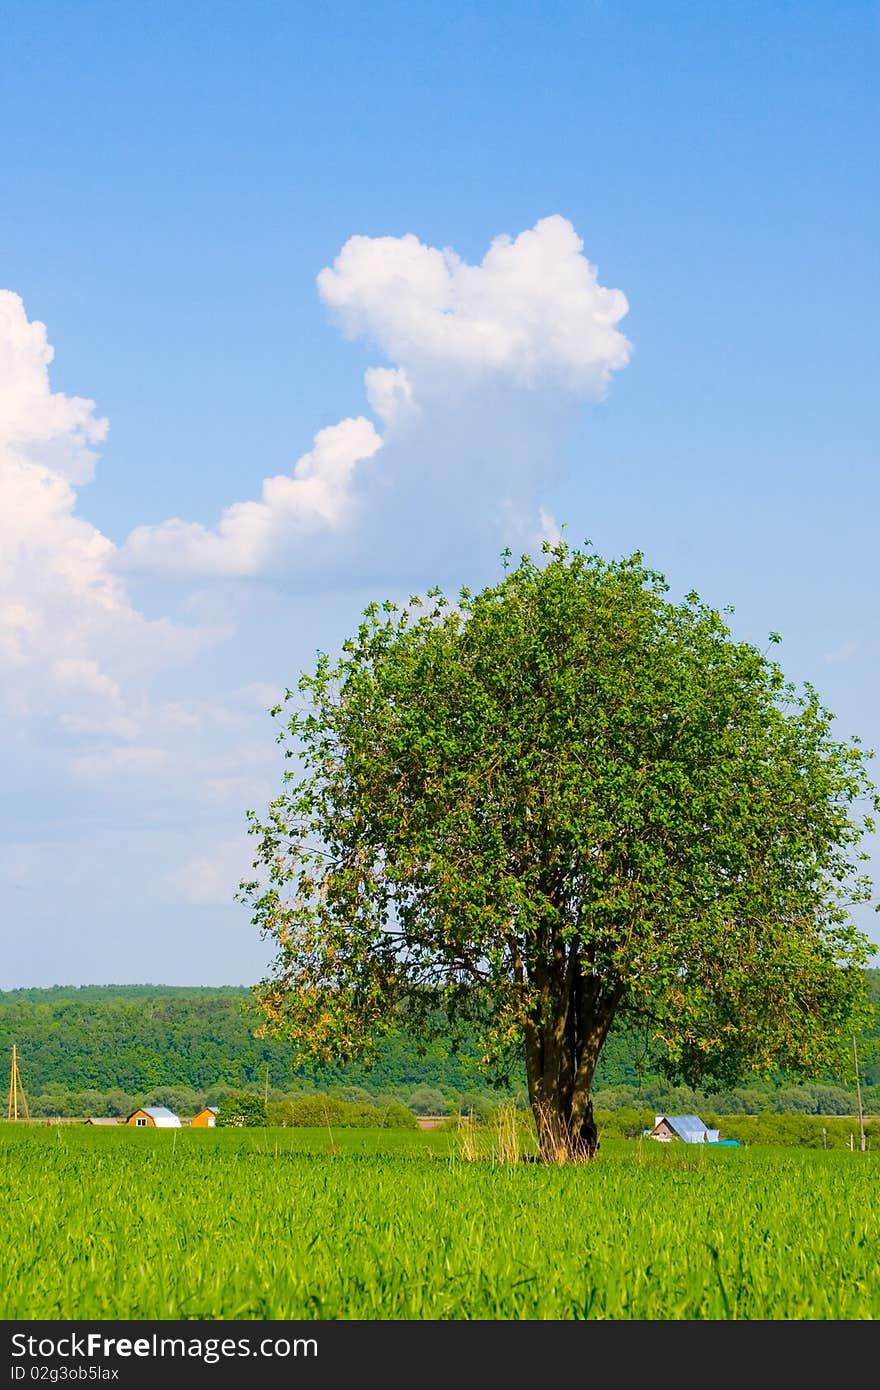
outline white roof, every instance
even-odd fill
[[[181,1127],[180,1119],[169,1109],[163,1106],[153,1106],[151,1107],[141,1107],[140,1111],[150,1116],[153,1120],[156,1127]]]

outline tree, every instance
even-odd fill
[[[267,1108],[263,1097],[253,1093],[242,1092],[227,1097],[220,1102],[215,1122],[216,1127],[265,1127],[268,1123]]]
[[[449,1027],[479,1027],[487,1074],[501,1079],[515,1054],[523,1060],[543,1158],[554,1162],[593,1156],[598,1144],[590,1094],[597,1061],[614,1019],[649,1032],[669,1079],[717,1086],[784,1067],[811,1074],[847,1063],[847,1041],[862,1020],[867,937],[854,926],[848,909],[871,895],[860,844],[879,805],[859,742],[832,738],[830,715],[810,685],[797,690],[765,652],[733,638],[724,618],[694,593],[674,604],[662,576],[646,568],[640,553],[616,562],[560,544],[504,570],[500,583],[450,602],[438,589],[403,606],[373,603],[335,661],[325,653],[272,713],[288,716],[277,739],[295,763],[265,816],[247,813],[256,842],[255,877],[239,886],[255,926],[278,946],[271,972],[254,989],[263,1034],[287,1037],[299,1062],[370,1056],[377,1039],[406,1017],[410,1027],[427,1027],[440,1010]]]
[[[426,1115],[449,1115],[450,1105],[443,1093],[436,1088],[422,1084],[414,1089],[407,1100],[407,1105],[415,1114]]]

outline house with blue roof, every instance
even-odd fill
[[[702,1143],[716,1144],[721,1143],[719,1130],[708,1128],[698,1115],[680,1115],[676,1116],[656,1115],[653,1129],[644,1131],[645,1136],[664,1142],[672,1142],[676,1140],[689,1144]]]

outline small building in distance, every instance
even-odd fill
[[[697,1115],[668,1116],[656,1115],[654,1128],[644,1131],[645,1136],[664,1142],[679,1140],[685,1143],[724,1144],[732,1145],[736,1141],[721,1141],[719,1129],[709,1129]]]
[[[145,1127],[174,1128],[181,1127],[181,1121],[171,1110],[163,1106],[151,1106],[137,1109],[128,1116],[125,1122],[128,1126]]]
[[[85,1124],[98,1126],[115,1125],[123,1123],[122,1119],[118,1117],[89,1117],[84,1122]]]
[[[193,1116],[191,1123],[191,1127],[214,1127],[219,1107],[215,1106],[205,1106]]]

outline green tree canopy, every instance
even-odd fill
[[[253,1093],[243,1092],[224,1098],[220,1103],[215,1121],[216,1127],[265,1127],[268,1123],[267,1105],[263,1097]]]
[[[239,890],[259,931],[278,945],[272,971],[254,990],[267,1033],[286,1036],[304,1062],[364,1055],[407,1009],[411,1025],[441,1015],[480,1029],[485,1066],[500,1076],[515,1052],[523,1059],[543,1156],[550,1161],[591,1156],[598,1145],[590,1095],[597,1061],[614,1019],[642,1028],[660,1046],[667,1073],[694,1085],[723,1084],[783,1067],[809,1073],[845,1062],[849,1036],[860,1024],[869,943],[850,918],[850,906],[871,896],[860,843],[879,804],[858,739],[840,741],[813,687],[796,688],[767,654],[733,637],[723,617],[694,594],[672,603],[664,577],[646,568],[640,553],[616,562],[561,544],[506,570],[499,584],[449,601],[438,589],[403,606],[373,603],[335,661],[324,653],[273,714],[287,716],[278,739],[294,762],[266,815],[248,814],[258,845],[254,877]]]

